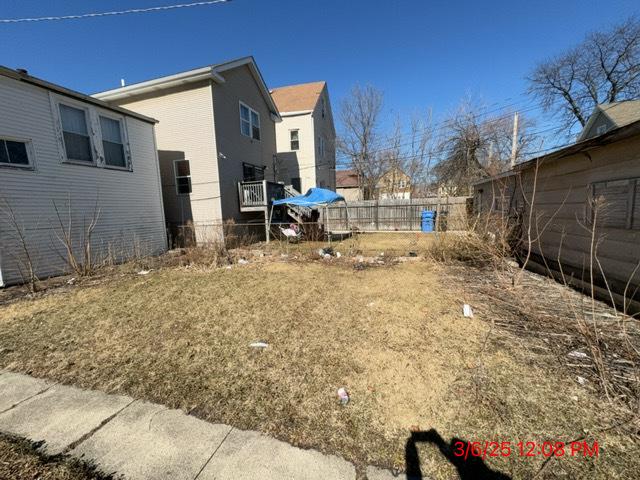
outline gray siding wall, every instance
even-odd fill
[[[538,172],[538,178],[533,209],[537,225],[548,225],[541,233],[539,242],[534,243],[533,251],[550,259],[560,258],[563,263],[584,270],[587,279],[590,265],[591,234],[585,226],[590,227],[589,221],[591,185],[595,182],[618,180],[640,177],[640,136],[588,151],[589,155],[579,154],[546,164],[542,164]],[[640,271],[636,268],[640,260],[640,229],[610,228],[596,225],[597,255],[608,280],[625,283],[631,279],[631,285],[640,285]],[[522,187],[525,196],[530,202],[533,192],[533,181],[536,169],[529,169],[522,173]],[[599,270],[594,259],[594,270]],[[528,218],[527,210],[524,218]]]
[[[335,144],[335,131],[327,87],[325,87],[313,113],[315,137],[316,178],[317,186],[322,186],[331,190],[335,190],[336,183],[335,178],[336,149]],[[324,156],[321,156],[318,147],[318,137],[324,138],[325,148]],[[324,99],[325,105],[325,114],[323,118],[322,114],[322,99]]]
[[[242,214],[240,210],[237,183],[243,180],[243,162],[266,167],[265,178],[273,181],[273,163],[276,150],[275,125],[266,102],[248,67],[243,66],[223,73],[226,83],[213,85],[213,108],[215,116],[215,133],[218,151],[221,155],[218,160],[222,215],[223,219],[234,219],[240,221],[245,221],[256,218],[256,214]],[[261,140],[257,141],[240,133],[240,100],[260,114],[261,130]]]
[[[550,262],[557,262],[577,273],[576,278],[589,279],[591,267],[596,278],[601,276],[600,267],[613,291],[622,294],[628,281],[630,296],[640,284],[640,230],[636,221],[632,229],[606,227],[596,221],[595,236],[597,260],[591,256],[592,238],[590,216],[590,202],[593,183],[598,182],[640,178],[640,136],[590,150],[587,154],[578,154],[554,161],[543,161],[539,164],[535,197],[533,186],[536,175],[535,167],[521,172],[519,177],[513,176],[486,182],[476,185],[474,203],[476,210],[483,211],[522,212],[523,229],[526,233],[530,214],[529,204],[533,204],[531,232],[533,253],[543,257]],[[634,216],[640,206],[640,195],[636,194]]]
[[[75,165],[61,162],[58,140],[49,91],[5,77],[0,77],[0,138],[6,136],[27,139],[31,142],[34,166],[33,170],[24,170],[0,166],[0,282],[6,285],[23,282],[25,255],[8,215],[6,204],[10,205],[27,240],[27,245],[39,278],[57,275],[67,271],[63,245],[59,240],[60,228],[53,202],[58,206],[65,226],[72,225],[72,236],[76,241],[75,248],[79,249],[83,225],[90,220],[97,204],[99,211],[99,219],[93,235],[93,250],[96,256],[102,258],[109,253],[121,259],[138,253],[157,254],[167,249],[153,125],[132,117],[126,119],[133,171],[112,170],[93,166]]]

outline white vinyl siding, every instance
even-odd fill
[[[69,271],[63,259],[64,251],[59,240],[60,228],[54,207],[54,201],[66,226],[70,224],[75,248],[81,251],[79,244],[84,222],[90,219],[97,205],[100,211],[98,222],[92,236],[92,248],[97,260],[102,257],[109,246],[120,260],[132,255],[134,249],[149,254],[157,254],[166,250],[166,236],[158,171],[157,150],[154,143],[153,124],[134,117],[126,117],[132,156],[136,159],[136,171],[125,172],[104,168],[84,167],[64,162],[63,140],[56,103],[52,104],[50,94],[74,107],[77,100],[52,93],[45,89],[0,75],[0,138],[27,139],[32,168],[0,168],[0,197],[11,205],[20,224],[25,226],[26,238],[38,277],[42,279]],[[15,235],[8,229],[0,227],[0,277],[5,286],[21,282],[25,276],[24,254]],[[87,103],[86,107],[106,115],[116,113]],[[0,226],[7,220],[0,211]]]

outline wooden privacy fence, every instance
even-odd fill
[[[467,212],[467,201],[469,197],[430,197],[415,199],[393,199],[354,201],[348,202],[346,206],[342,203],[329,206],[322,211],[322,221],[327,231],[343,231],[353,228],[363,231],[420,231],[422,210],[434,210],[439,217],[438,224],[441,230],[460,230],[466,228]],[[347,223],[347,208],[349,221]]]

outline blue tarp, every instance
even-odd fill
[[[291,197],[274,201],[272,205],[297,205],[311,208],[330,204],[341,201],[345,201],[344,197],[331,190],[320,188],[310,188],[306,194],[294,197]]]

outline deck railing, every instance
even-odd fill
[[[250,182],[240,182],[239,185],[240,201],[242,207],[249,207],[266,206],[265,191],[265,181],[252,181]]]
[[[284,185],[266,180],[260,181],[251,181],[238,183],[239,198],[241,208],[252,207],[266,207],[270,205],[272,200],[285,198]]]

